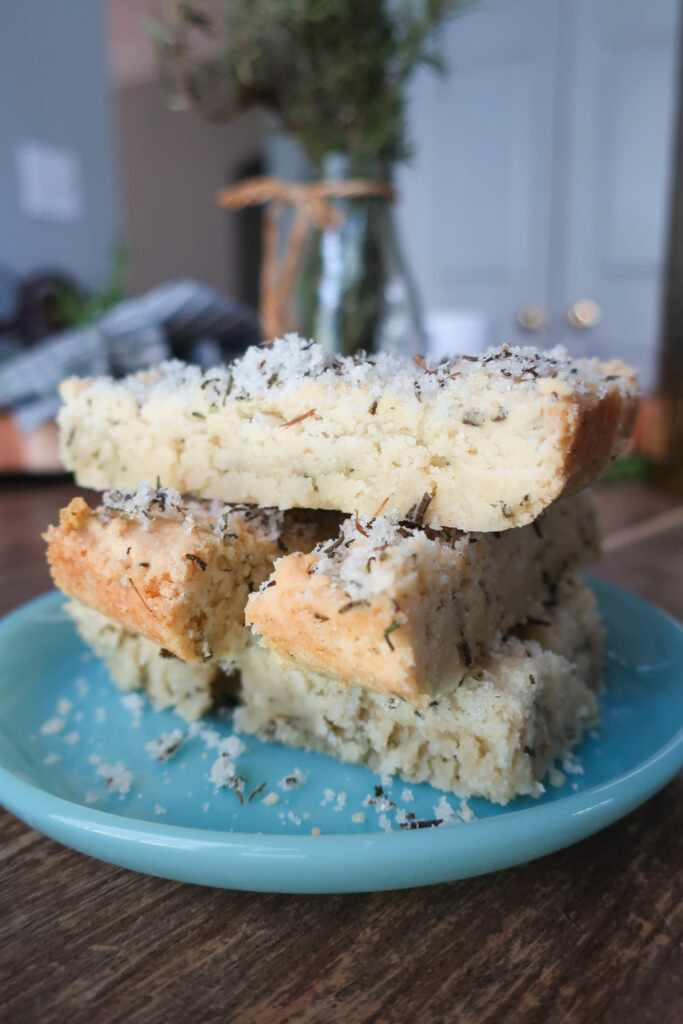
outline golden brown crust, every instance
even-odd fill
[[[576,419],[566,459],[565,483],[562,493],[569,494],[581,490],[595,480],[614,458],[623,451],[633,430],[639,404],[635,398],[628,399],[613,389],[601,401],[590,406],[577,406]]]
[[[83,498],[78,497],[73,499],[67,507],[60,510],[59,516],[60,522],[60,526],[67,530],[75,530],[83,528],[87,523],[92,514],[91,510]]]
[[[350,520],[329,554],[327,545],[314,554],[292,554],[280,559],[267,586],[249,598],[245,618],[262,638],[264,645],[312,670],[340,679],[345,683],[411,699],[435,694],[446,680],[486,657],[503,632],[530,618],[544,619],[561,577],[572,576],[599,553],[599,533],[592,504],[585,494],[556,503],[537,524],[498,534],[429,533],[386,529],[379,521],[356,533]]]
[[[312,670],[332,672],[345,683],[366,685],[379,690],[409,696],[415,693],[415,649],[406,624],[399,624],[391,595],[378,596],[371,602],[350,600],[323,575],[307,572],[316,559],[313,554],[294,554],[281,559],[273,575],[277,585],[262,590],[248,605],[247,619],[267,640],[267,646],[285,656],[292,656]]]
[[[44,536],[48,544],[47,557],[53,579],[59,589],[131,630],[141,634],[185,660],[197,660],[198,656],[193,639],[179,631],[175,607],[197,570],[190,560],[177,556],[178,524],[169,520],[157,520],[149,531],[143,533],[138,523],[115,518],[105,526],[81,498],[75,498],[60,514],[60,527],[50,526]],[[192,552],[191,538],[187,538],[185,546]]]
[[[47,557],[56,586],[68,595],[187,661],[206,661],[215,656],[228,660],[248,641],[249,634],[244,622],[244,609],[249,593],[266,580],[277,557],[289,549],[310,550],[317,542],[334,535],[338,517],[300,512],[285,515],[278,529],[267,516],[233,513],[226,536],[218,536],[210,525],[188,527],[187,521],[159,517],[143,523],[136,519],[91,509],[78,497],[60,515],[60,526],[50,526],[44,536],[48,544]]]

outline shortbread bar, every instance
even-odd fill
[[[493,641],[512,626],[529,621],[543,624],[554,603],[559,578],[574,574],[599,554],[599,535],[593,504],[584,492],[556,503],[531,525],[501,533],[463,533],[451,529],[433,530],[379,518],[370,523],[348,518],[336,539],[324,542],[309,554],[293,553],[280,559],[270,580],[248,599],[246,618],[266,646],[312,670],[333,676],[345,683],[408,698],[433,695],[484,657]]]
[[[64,605],[83,641],[106,663],[111,679],[121,691],[144,689],[156,709],[171,708],[188,721],[196,720],[224,698],[236,693],[238,676],[230,665],[222,666],[215,660],[205,663],[183,661],[145,637],[125,628],[115,621],[75,599]]]
[[[585,730],[599,719],[594,692],[601,676],[602,630],[593,596],[587,588],[563,582],[546,626],[533,628],[543,632],[543,642],[514,635],[504,640],[482,665],[457,678],[432,701],[419,703],[378,694],[359,687],[342,688],[336,680],[286,664],[265,649],[250,644],[238,657],[242,704],[234,713],[235,729],[292,746],[316,750],[350,762],[365,764],[377,773],[397,775],[410,782],[426,782],[462,796],[483,796],[502,804],[519,794],[541,795],[543,778],[555,759],[566,757]],[[189,721],[211,708],[218,692],[237,692],[233,664],[225,677],[215,662],[205,665],[167,658],[160,647],[73,600],[67,607],[82,637],[105,662],[114,683],[123,690],[143,688],[157,707],[172,707]]]
[[[416,783],[425,782],[462,796],[483,796],[502,805],[521,793],[538,797],[544,790],[542,782],[554,759],[566,758],[587,727],[599,719],[593,689],[600,677],[602,632],[593,596],[585,587],[576,587],[548,612],[545,648],[538,641],[511,636],[494,651],[483,666],[453,677],[434,700],[425,705],[375,693],[360,687],[343,688],[335,681],[276,658],[261,647],[247,647],[240,658],[242,706],[235,710],[235,729],[295,747],[314,750]]]
[[[248,595],[267,579],[277,558],[290,551],[310,551],[318,541],[336,535],[339,517],[332,513],[296,511],[289,512],[183,499],[173,490],[145,485],[135,492],[106,492],[103,507],[93,512],[82,498],[76,498],[60,513],[60,525],[47,529],[48,558],[55,583],[65,593],[149,639],[188,662],[232,658],[249,639],[243,616]]]
[[[205,371],[175,361],[124,379],[71,379],[62,384],[63,407],[59,415],[62,461],[85,487],[131,487],[141,478],[151,483],[159,476],[163,484],[198,497],[292,508],[328,508],[370,519],[381,513],[404,519],[419,510],[423,524],[449,526],[471,531],[500,531],[531,523],[552,501],[591,483],[622,450],[631,431],[637,406],[635,373],[623,363],[571,358],[561,347],[544,354],[533,348],[497,348],[480,357],[463,356],[437,366],[402,362],[389,355],[341,358],[315,344],[291,335],[267,347],[251,348],[233,366]]]

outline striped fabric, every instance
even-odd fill
[[[106,313],[92,326],[62,332],[0,362],[0,409],[11,409],[22,431],[29,432],[55,416],[59,406],[58,384],[70,375],[92,376],[107,374],[119,377],[173,356],[199,362],[206,367],[231,358],[260,339],[257,314],[244,304],[229,298],[207,286],[193,281],[179,281],[162,285],[135,299],[125,301]]]

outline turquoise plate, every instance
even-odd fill
[[[520,799],[503,808],[475,798],[462,808],[457,798],[448,796],[453,824],[411,831],[398,829],[406,811],[431,820],[442,794],[426,785],[407,786],[398,779],[382,780],[363,768],[341,764],[325,756],[286,749],[246,737],[247,750],[236,759],[247,797],[265,782],[251,802],[210,783],[210,772],[217,755],[216,741],[231,734],[229,714],[209,720],[200,732],[187,736],[165,764],[149,756],[145,744],[185,724],[171,712],[154,712],[138,695],[124,697],[109,683],[104,666],[87,652],[62,610],[63,596],[51,592],[0,621],[0,801],[27,824],[84,853],[142,872],[205,885],[276,892],[353,892],[418,886],[481,874],[537,858],[588,836],[631,811],[665,785],[683,764],[683,631],[673,620],[642,600],[599,581],[593,582],[607,627],[609,662],[606,692],[601,697],[602,726],[585,739],[563,787],[550,787],[540,800]],[[294,774],[303,781],[292,786],[285,780]],[[383,797],[369,804],[381,784]]]

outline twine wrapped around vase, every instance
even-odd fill
[[[396,193],[390,184],[367,179],[354,179],[343,181],[328,180],[310,183],[289,183],[274,177],[263,176],[251,178],[218,192],[217,202],[220,207],[237,210],[254,205],[267,205],[263,228],[263,249],[260,288],[260,316],[264,338],[270,339],[283,335],[292,325],[288,310],[288,301],[306,238],[313,228],[320,231],[341,226],[345,218],[332,199],[380,198],[393,202]],[[287,205],[295,209],[295,217],[282,251],[279,256],[280,220]]]

